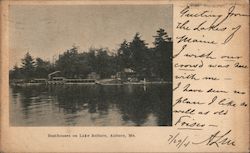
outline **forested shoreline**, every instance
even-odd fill
[[[172,76],[172,49],[173,45],[172,38],[168,36],[167,32],[163,29],[160,29],[156,31],[156,35],[152,37],[154,37],[153,47],[148,47],[148,44],[141,37],[139,33],[135,34],[131,41],[124,40],[119,47],[115,52],[111,51],[107,48],[91,48],[87,51],[81,51],[76,47],[74,46],[61,54],[59,56],[54,62],[47,61],[39,57],[34,58],[29,51],[23,57],[21,66],[15,65],[10,71],[9,75],[11,80],[17,79],[30,80],[34,78],[47,78],[48,74],[55,71],[60,71],[62,76],[68,78],[87,78],[87,75],[93,72],[99,75],[101,79],[110,78],[111,76],[123,71],[124,69],[128,68],[134,71],[139,79],[145,78],[149,79],[156,78],[164,80],[171,80]]]

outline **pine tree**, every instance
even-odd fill
[[[119,50],[118,48],[118,58],[117,56],[118,64],[118,70],[121,71],[125,68],[130,68],[131,66],[131,52],[129,47],[129,43],[125,40],[121,43]]]
[[[147,45],[144,40],[142,40],[139,33],[136,33],[132,41],[129,45],[129,47],[131,51],[131,68],[136,71],[140,78],[138,79],[144,79],[142,78],[148,77],[150,69],[149,71],[149,69],[150,53],[148,48]]]
[[[172,41],[171,37],[169,37],[167,33],[164,29],[160,28],[157,32],[157,35],[152,37],[156,38],[154,39],[156,40],[152,43],[155,45],[154,52],[154,62],[155,60],[154,69],[154,73],[159,77],[162,79],[171,81],[172,76],[170,75],[172,70]]]
[[[28,53],[30,52],[27,52],[22,60],[22,69],[26,80],[30,80],[34,75],[35,67],[35,63],[33,57]]]

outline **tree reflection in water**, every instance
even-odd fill
[[[114,125],[106,125],[109,126],[116,126],[127,125],[141,126],[146,125],[151,115],[155,117],[154,125],[163,126],[170,126],[172,123],[172,84],[166,85],[134,85],[112,86],[86,85],[76,85],[72,86],[68,85],[61,85],[47,86],[43,85],[39,86],[15,87],[11,87],[12,91],[12,104],[16,111],[21,111],[25,117],[23,118],[32,118],[31,109],[35,107],[47,107],[52,104],[56,108],[58,113],[69,114],[76,114],[82,111],[87,111],[87,113],[97,115],[101,119],[106,117],[113,111],[118,110],[120,117],[120,122]],[[70,121],[74,122],[76,124],[88,126],[88,123],[76,123],[73,116]],[[13,101],[16,101],[20,99],[20,110]],[[15,118],[11,117],[11,122],[15,122]],[[95,122],[95,118],[90,118],[91,122]],[[10,110],[11,114],[14,110]],[[36,123],[31,124],[36,126]],[[108,119],[113,119],[111,118],[105,118]],[[96,123],[97,127],[98,123]]]

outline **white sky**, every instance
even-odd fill
[[[11,50],[10,55],[10,68],[12,68],[14,64],[20,65],[20,60],[28,50],[33,57],[40,57],[44,59],[51,60],[54,55],[57,55],[72,47],[72,45],[80,46],[80,51],[85,51],[91,47],[99,48],[100,47],[107,47],[111,50],[118,48],[120,43],[125,39],[129,41],[132,39],[136,32],[139,32],[144,40],[151,46],[154,40],[153,36],[159,28],[164,28],[171,37],[172,35],[172,5],[91,5],[65,6],[61,5],[49,6],[46,5],[42,6],[31,5],[23,6],[18,5],[14,6],[10,6],[10,46]]]

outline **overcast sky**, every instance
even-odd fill
[[[10,68],[12,68],[14,64],[20,65],[20,60],[28,50],[33,57],[40,57],[44,59],[51,60],[54,55],[58,56],[59,53],[61,53],[70,48],[74,45],[79,46],[81,51],[86,51],[91,47],[99,48],[100,47],[107,47],[111,50],[118,48],[120,43],[125,39],[129,41],[132,39],[136,32],[139,32],[144,40],[151,46],[154,40],[152,36],[156,34],[156,31],[160,28],[164,28],[172,38],[172,5],[97,5],[59,6],[34,6],[36,5],[24,6],[10,6],[10,50]]]

